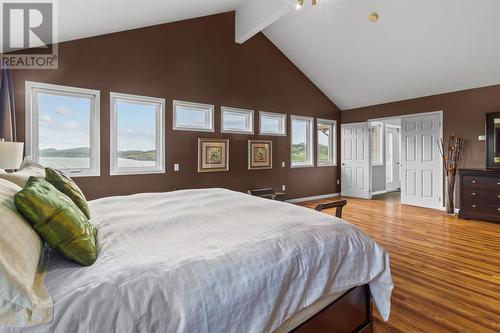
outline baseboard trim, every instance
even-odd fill
[[[379,190],[381,191],[372,192],[371,195],[374,196],[372,195],[377,195],[384,194],[388,192],[387,190]]]
[[[307,201],[324,199],[332,197],[336,197],[340,196],[340,193],[330,193],[332,194],[328,194],[315,196],[308,197],[298,198],[286,200],[286,202],[291,203],[297,203]]]
[[[454,208],[454,213],[457,214],[459,213],[460,209],[461,208]],[[442,208],[438,208],[441,210],[446,212],[446,207],[440,207]]]

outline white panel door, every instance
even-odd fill
[[[442,208],[442,174],[441,157],[439,152],[438,143],[442,136],[441,131],[440,114],[434,114],[432,115],[423,115],[407,117],[402,118],[401,137],[401,161],[402,165],[401,170],[401,203],[411,205],[432,208]]]
[[[370,184],[369,161],[369,135],[367,123],[356,123],[352,124],[341,124],[341,195],[344,196],[356,197],[369,199],[370,195],[369,184]]]

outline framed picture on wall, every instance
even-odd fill
[[[258,140],[248,140],[248,170],[272,169],[272,141]]]
[[[212,172],[229,171],[229,139],[212,139],[198,138],[198,172]]]

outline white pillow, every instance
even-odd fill
[[[45,177],[45,168],[38,163],[28,158],[25,158],[21,165],[20,169],[13,173],[8,173],[4,171],[0,172],[0,179],[4,179],[14,183],[21,187],[25,186],[30,176]]]
[[[0,178],[0,325],[17,326],[29,326],[42,323],[46,323],[52,320],[53,302],[44,285],[44,280],[46,273],[46,265],[39,264],[42,253],[42,242],[39,236],[17,211],[13,199],[14,195],[22,189],[13,183]]]

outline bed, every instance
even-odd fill
[[[52,252],[45,282],[54,304],[53,322],[26,328],[5,328],[6,333],[33,332],[235,332],[312,332],[310,325],[342,312],[332,310],[357,306],[356,301],[367,300],[359,306],[366,308],[366,316],[370,316],[370,294],[382,318],[388,320],[392,287],[388,254],[376,242],[347,222],[314,210],[222,189],[202,189],[104,198],[90,202],[93,223],[98,229],[98,259],[92,266],[82,267],[67,261]]]

